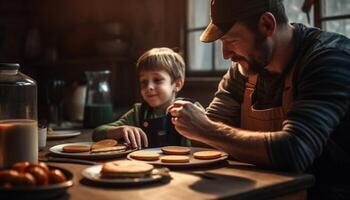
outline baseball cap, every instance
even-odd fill
[[[207,43],[212,42],[222,37],[234,24],[237,20],[257,14],[262,13],[273,8],[277,6],[282,0],[211,0],[210,5],[210,14],[211,20],[209,24],[201,35],[200,40]]]

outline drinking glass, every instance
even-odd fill
[[[110,123],[112,121],[113,111],[113,106],[111,100],[110,88],[108,82],[110,71],[108,70],[104,70],[102,71],[86,71],[85,73],[87,81],[87,86],[86,99],[84,111],[84,127],[89,128],[95,128],[95,127],[106,123]]]

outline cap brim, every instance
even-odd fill
[[[200,38],[201,41],[207,43],[212,42],[222,37],[225,33],[219,29],[216,25],[212,23],[212,20],[207,27],[201,35]]]

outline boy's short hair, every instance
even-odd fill
[[[136,67],[137,72],[139,75],[141,71],[159,69],[163,69],[168,72],[168,73],[172,79],[172,81],[179,80],[179,79],[184,80],[185,76],[185,64],[184,60],[180,54],[176,52],[169,48],[163,47],[159,48],[154,48],[147,51],[142,55],[140,57],[137,62]]]

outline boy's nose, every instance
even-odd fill
[[[152,83],[148,83],[150,84],[147,84],[146,88],[149,89],[154,89],[154,84]]]

